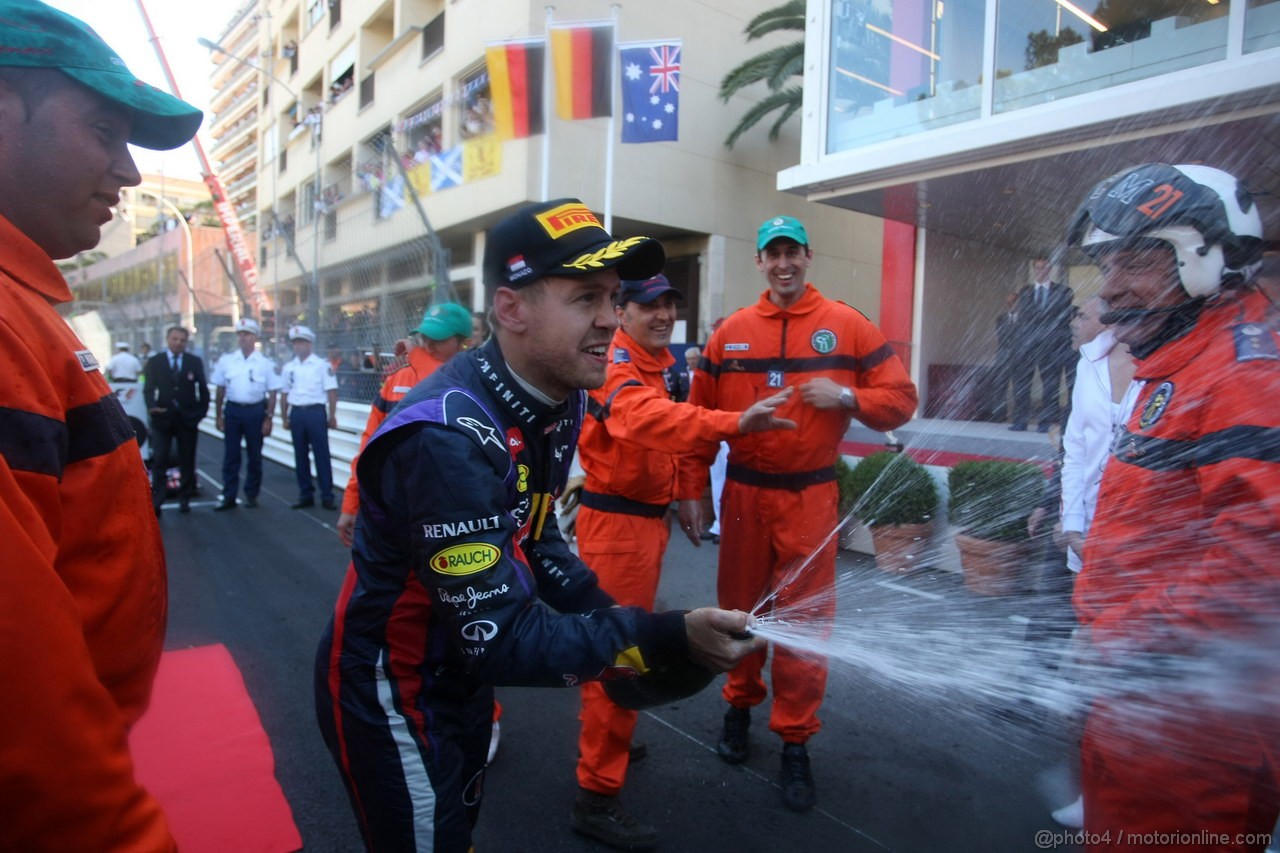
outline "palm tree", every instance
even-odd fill
[[[801,107],[803,95],[802,85],[786,85],[791,78],[803,75],[804,41],[803,37],[750,58],[727,73],[721,82],[719,94],[725,103],[740,90],[757,82],[765,82],[771,93],[747,111],[724,141],[730,149],[742,134],[775,110],[782,110],[768,133],[771,140],[776,140],[784,123]],[[806,0],[788,0],[781,5],[763,12],[751,20],[744,30],[749,42],[776,31],[805,31]]]

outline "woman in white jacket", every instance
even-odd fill
[[[1062,535],[1067,551],[1068,569],[1079,573],[1085,537],[1094,513],[1103,470],[1109,457],[1116,429],[1127,421],[1137,395],[1129,393],[1135,365],[1126,345],[1118,344],[1111,330],[1102,325],[1100,318],[1107,306],[1099,296],[1087,299],[1072,322],[1072,334],[1087,342],[1081,345],[1070,414],[1063,437],[1064,459],[1061,473],[1062,493],[1061,521]]]

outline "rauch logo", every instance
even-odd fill
[[[462,576],[477,573],[496,564],[500,557],[499,549],[491,545],[483,543],[464,543],[443,549],[432,556],[430,562],[432,570],[440,574],[455,576]]]

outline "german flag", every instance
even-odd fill
[[[611,23],[573,25],[564,27],[552,26],[550,30],[553,63],[555,69],[557,116],[566,120],[611,116],[613,27]]]
[[[544,70],[546,45],[545,39],[538,38],[487,44],[486,55],[495,130],[501,140],[524,138],[544,132],[543,109]]]

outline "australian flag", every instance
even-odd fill
[[[626,144],[678,140],[679,86],[681,55],[681,41],[677,39],[662,42],[627,43],[620,45],[622,104],[622,126],[621,141]]]

